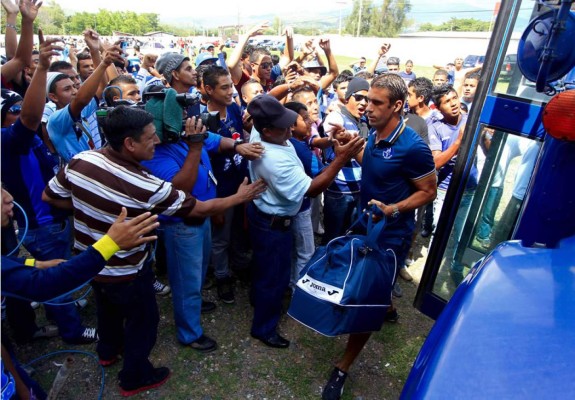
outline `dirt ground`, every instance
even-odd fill
[[[150,358],[156,366],[169,366],[173,372],[170,380],[160,388],[133,397],[137,399],[318,399],[334,363],[342,353],[345,345],[345,337],[327,338],[309,330],[285,315],[280,323],[280,332],[292,342],[287,350],[270,349],[250,337],[249,332],[252,314],[248,299],[248,285],[238,282],[236,289],[236,304],[228,305],[218,301],[215,287],[204,292],[205,298],[219,303],[216,311],[202,317],[204,332],[218,342],[218,350],[206,356],[178,344],[175,334],[170,297],[157,297],[161,315],[157,344]],[[434,321],[420,314],[412,305],[428,249],[423,247],[420,256],[410,268],[414,281],[409,283],[402,281],[403,297],[394,300],[401,317],[397,323],[386,323],[381,331],[373,335],[351,371],[345,389],[343,399],[366,400],[398,399],[413,362]],[[24,364],[38,357],[52,352],[70,349],[85,352],[73,354],[74,368],[58,399],[120,399],[116,377],[121,365],[115,365],[104,370],[97,363],[94,352],[96,345],[76,346],[65,345],[58,337],[17,347],[17,354]],[[60,353],[34,363],[35,378],[48,390],[61,362],[66,358],[67,353]],[[86,325],[95,325],[95,306],[90,294],[88,307],[82,312]],[[418,239],[420,247],[428,244],[428,240]],[[38,321],[43,323],[43,312],[38,310]],[[159,276],[164,282],[168,278]]]

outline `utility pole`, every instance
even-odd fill
[[[360,0],[359,13],[358,17],[357,32],[356,37],[359,37],[360,33],[361,23],[362,16],[363,0]]]

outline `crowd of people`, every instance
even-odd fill
[[[170,369],[153,365],[149,358],[156,341],[159,317],[156,296],[171,292],[177,342],[204,354],[218,349],[217,341],[204,332],[201,316],[218,306],[201,298],[210,266],[221,302],[235,303],[235,278],[249,279],[253,318],[250,334],[265,345],[281,349],[291,344],[278,330],[284,295],[291,290],[315,250],[315,233],[324,244],[346,232],[359,211],[375,204],[387,218],[387,226],[379,241],[396,254],[399,277],[408,281],[414,235],[429,236],[437,223],[480,75],[462,68],[462,58],[437,70],[432,79],[415,76],[412,59],[402,65],[397,57],[387,57],[391,45],[383,44],[369,66],[364,58],[340,72],[328,39],[309,40],[295,55],[292,30],[287,27],[285,52],[278,56],[247,43],[266,27],[258,24],[241,36],[231,54],[215,54],[213,46],[202,49],[193,60],[178,51],[159,56],[126,50],[122,42],[105,43],[93,29],[83,32],[87,51],[65,55],[61,39],[38,36],[39,48],[33,49],[33,26],[41,1],[22,0],[17,3],[2,1],[7,16],[6,51],[8,60],[2,67],[2,282],[7,319],[17,343],[59,335],[70,345],[95,343],[100,365],[107,367],[123,360],[118,382],[123,397],[160,386],[169,379]],[[339,399],[350,367],[370,337],[370,333],[350,334],[344,356],[337,362],[321,396],[325,399]],[[20,392],[33,390],[38,399],[46,395],[17,365],[15,351],[3,334],[3,363]],[[85,302],[74,302],[67,291],[90,280],[97,309],[97,327],[84,326],[79,311]],[[43,307],[57,325],[37,326],[31,302],[52,299]],[[169,286],[156,279],[153,266],[166,264]],[[455,281],[462,280],[463,267],[454,262],[450,269]],[[19,239],[32,259],[17,259]],[[398,312],[392,305],[387,311],[386,321],[397,322]],[[477,184],[477,174],[474,170],[466,191],[472,192]],[[15,20],[21,13],[21,33],[17,42]],[[25,212],[12,213],[12,201],[16,201]],[[216,115],[216,124],[207,129],[209,117]],[[403,295],[397,281],[392,295]],[[160,100],[146,94],[162,93]],[[15,232],[13,218],[21,229]],[[191,99],[182,105],[181,96]]]

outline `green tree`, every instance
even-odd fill
[[[380,4],[376,4],[371,0],[354,0],[353,8],[351,14],[345,18],[345,33],[356,35],[358,30],[358,22],[359,24],[359,35],[361,36],[396,37],[407,24],[406,17],[411,8],[410,0],[385,0]]]
[[[452,17],[450,20],[437,25],[429,23],[422,24],[420,27],[420,31],[454,31],[477,32],[488,31],[490,27],[490,21],[484,21],[473,18],[458,18]]]

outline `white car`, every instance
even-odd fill
[[[141,54],[149,54],[162,55],[162,54],[167,52],[174,51],[174,49],[172,49],[160,42],[152,41],[151,42],[147,42],[142,45],[140,49]]]

